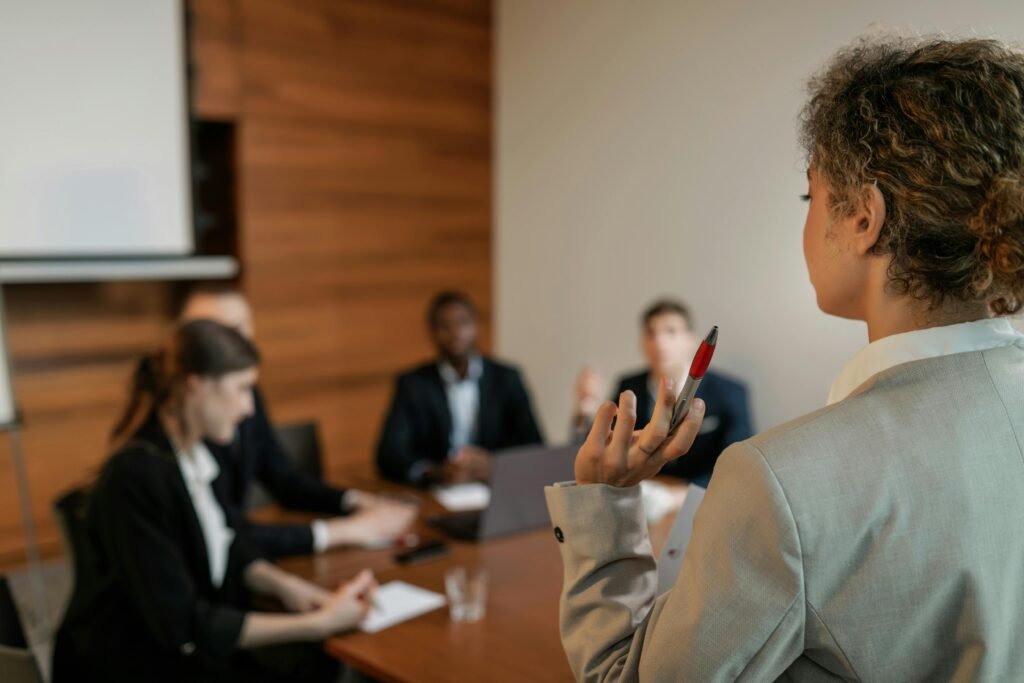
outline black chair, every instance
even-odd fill
[[[275,427],[275,435],[279,442],[289,461],[297,470],[317,479],[322,479],[323,473],[321,446],[317,422],[303,422],[283,425]],[[253,482],[246,500],[246,506],[249,510],[272,503],[272,498],[259,482]]]
[[[7,683],[42,683],[43,679],[34,656],[29,649],[23,628],[6,577],[0,576],[0,681]]]
[[[275,428],[276,435],[283,449],[296,469],[317,479],[321,479],[323,474],[321,455],[321,447],[318,429],[316,422],[306,422],[279,426]]]

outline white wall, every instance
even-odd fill
[[[866,340],[863,324],[828,318],[817,310],[801,256],[805,166],[797,142],[797,116],[803,101],[802,83],[836,50],[861,33],[882,27],[1024,38],[1024,1],[1010,0],[964,3],[870,0],[853,2],[642,0],[499,0],[497,26],[496,342],[500,354],[524,366],[550,439],[565,437],[574,377],[581,364],[595,364],[609,377],[640,365],[637,316],[647,302],[662,294],[679,295],[695,309],[698,329],[720,324],[722,337],[714,366],[748,380],[753,390],[756,424],[762,429],[822,406],[834,375]]]

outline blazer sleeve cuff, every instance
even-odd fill
[[[435,465],[432,461],[425,459],[421,459],[412,464],[407,471],[407,482],[416,485],[420,485],[425,483],[426,476]]]
[[[187,657],[198,651],[218,659],[230,656],[237,649],[247,612],[240,609],[221,605],[212,605],[201,600],[197,605],[199,616],[197,634],[200,643],[188,641],[181,644],[179,652]]]
[[[602,566],[615,559],[640,554],[652,555],[639,486],[624,488],[600,484],[574,485],[561,484],[545,487],[545,493],[555,537],[559,544],[567,572],[576,567],[583,571]]]

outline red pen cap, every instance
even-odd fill
[[[709,366],[716,347],[718,332],[718,327],[714,326],[703,341],[701,343],[692,363],[689,375],[695,379],[701,379],[706,372]]]

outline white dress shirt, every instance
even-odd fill
[[[315,553],[323,553],[328,549],[330,540],[329,532],[329,528],[327,524],[324,520],[319,519],[311,521],[311,527],[313,538],[313,549]]]
[[[214,457],[203,443],[199,442],[192,448],[190,453],[181,451],[177,452],[177,461],[202,531],[207,551],[211,579],[214,586],[218,587],[222,585],[227,568],[230,547],[235,535],[233,530],[227,525],[224,511],[213,492],[212,483],[219,474],[219,467]]]
[[[1012,326],[1007,318],[991,318],[965,323],[936,327],[888,336],[871,343],[856,354],[833,383],[828,400],[829,406],[848,397],[872,377],[895,366],[923,359],[1012,345],[1024,347],[1024,336]]]
[[[316,519],[311,522],[311,527],[313,539],[313,551],[316,553],[322,553],[329,549],[330,541],[330,535],[328,523],[324,520],[320,519]],[[351,511],[355,506],[354,502],[358,494],[355,490],[350,489],[343,494],[339,515],[343,514],[347,511]]]
[[[476,435],[480,400],[479,391],[479,381],[483,371],[483,362],[479,356],[474,356],[469,362],[466,378],[461,377],[447,361],[441,361],[438,366],[439,372],[445,387],[451,419],[451,424],[449,458],[453,456],[460,450],[474,441]]]

